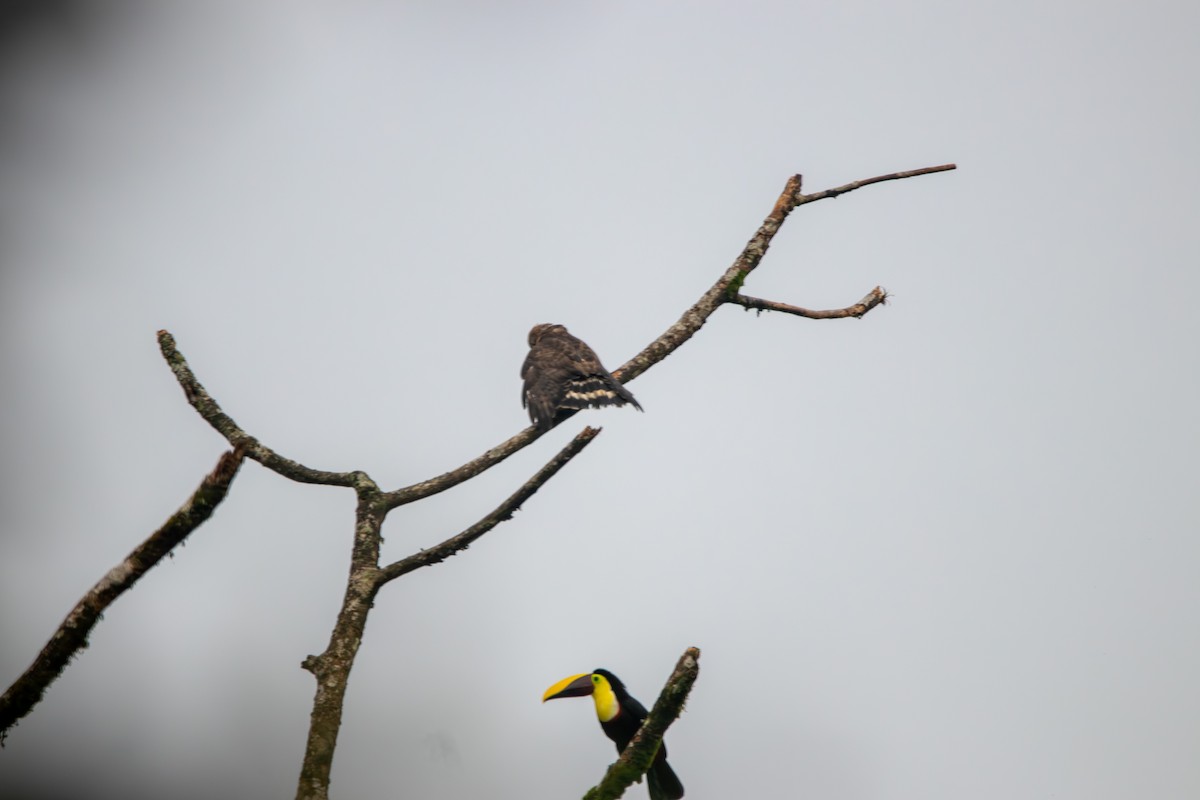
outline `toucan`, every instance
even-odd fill
[[[592,672],[567,677],[550,686],[543,695],[543,700],[591,695],[602,730],[615,744],[620,754],[633,738],[648,715],[646,708],[628,693],[624,684],[612,673],[605,669],[597,669]],[[680,800],[684,795],[684,788],[667,761],[667,748],[661,743],[647,776],[650,800]]]

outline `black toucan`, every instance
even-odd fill
[[[592,695],[602,731],[615,743],[618,753],[623,752],[648,715],[646,708],[628,693],[623,683],[612,673],[604,669],[597,669],[593,672],[567,677],[548,688],[543,696],[543,702],[550,699]],[[650,800],[680,800],[684,795],[684,788],[667,761],[667,748],[661,743],[647,776]]]

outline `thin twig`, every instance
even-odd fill
[[[801,205],[829,198],[835,198],[841,195],[869,185],[882,182],[902,179],[941,172],[955,170],[956,164],[951,163],[937,166],[887,174],[857,181],[809,195],[797,194],[794,205]]]
[[[582,450],[601,432],[600,428],[586,427],[511,496],[484,518],[460,533],[431,548],[423,550],[389,565],[381,570],[380,585],[420,568],[441,562],[461,551],[502,522],[507,520],[545,483]]]
[[[49,686],[63,671],[72,656],[87,645],[87,638],[104,610],[209,517],[224,498],[245,454],[241,448],[223,454],[217,464],[183,506],[159,529],[139,545],[92,587],[74,607],[30,666],[0,698],[0,745],[11,727],[38,703]]]
[[[364,484],[372,485],[366,474],[358,471],[334,472],[313,469],[278,454],[241,429],[220,407],[195,377],[182,354],[178,350],[173,336],[165,330],[160,330],[157,335],[162,354],[183,389],[188,401],[206,421],[227,439],[234,447],[243,446],[246,456],[283,476],[299,482],[354,487]]]
[[[651,766],[667,729],[680,716],[692,687],[698,676],[700,651],[697,647],[690,647],[681,657],[642,726],[621,754],[617,761],[610,765],[601,781],[584,795],[584,800],[617,800],[632,783],[640,779]]]
[[[823,310],[814,310],[740,294],[736,295],[731,302],[742,306],[748,310],[765,311],[777,311],[816,320],[845,318],[849,317],[860,318],[878,305],[886,304],[888,296],[885,290],[877,286],[856,304],[841,309]]]

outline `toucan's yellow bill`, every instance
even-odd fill
[[[565,678],[555,683],[546,690],[542,698],[543,702],[552,699],[563,697],[573,697],[591,695],[593,688],[591,673],[582,673]]]

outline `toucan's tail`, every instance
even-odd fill
[[[680,800],[684,795],[684,789],[680,781],[668,763],[665,758],[658,758],[652,765],[647,775],[649,793],[651,800]]]

